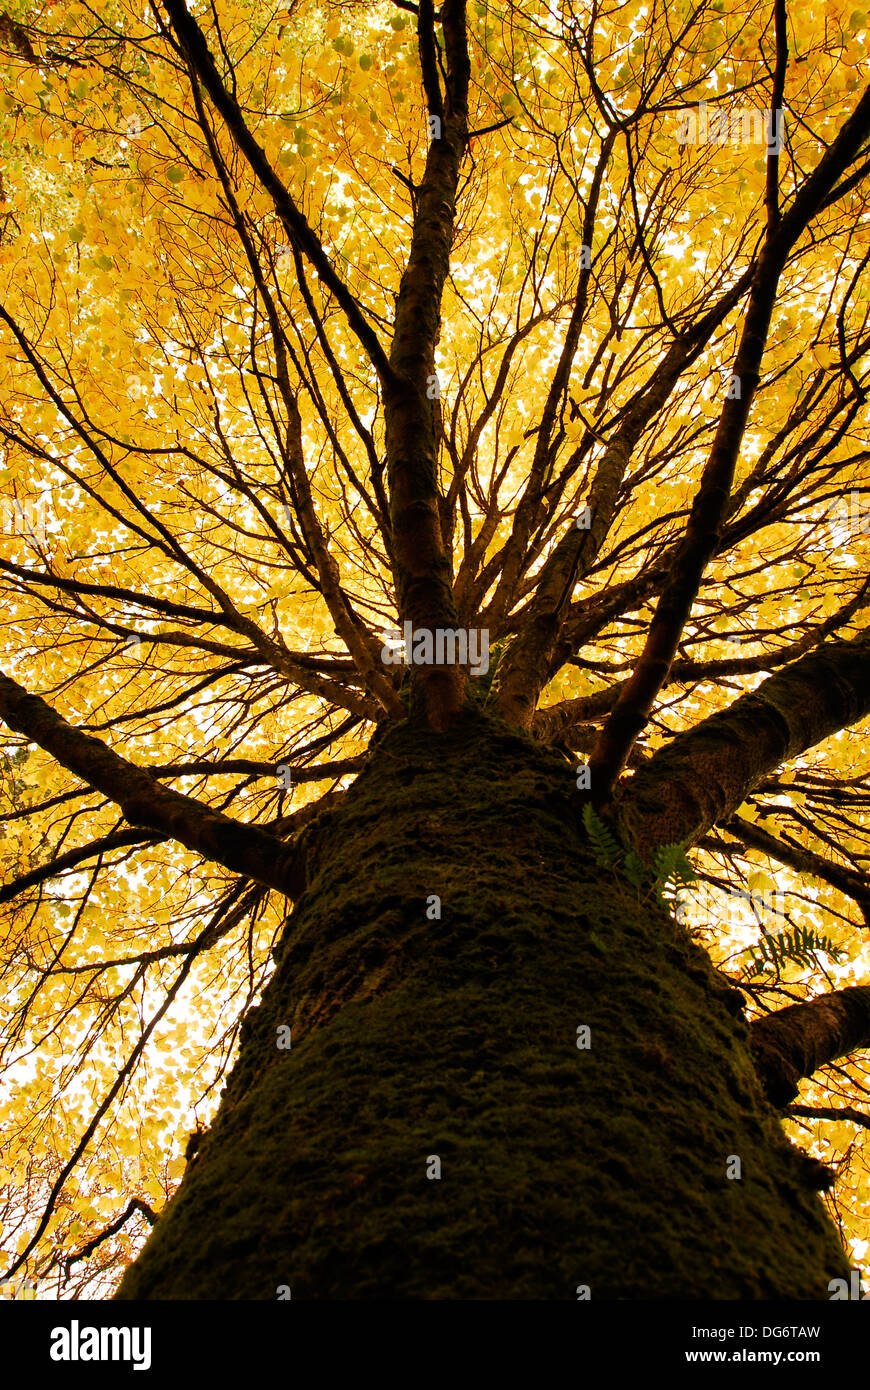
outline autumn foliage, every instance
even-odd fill
[[[212,1114],[243,1015],[268,977],[308,822],[352,781],[375,729],[418,708],[445,735],[468,699],[590,766],[602,815],[669,742],[823,646],[858,640],[870,594],[868,387],[870,383],[870,102],[866,16],[848,0],[742,0],[433,4],[155,0],[152,4],[13,0],[0,18],[0,531],[4,700],[0,771],[1,1264],[63,1297],[105,1296],[184,1172],[187,1134]],[[710,899],[692,929],[758,1013],[870,979],[866,720],[808,747],[786,739],[787,755],[693,838],[693,862]],[[841,1174],[828,1200],[858,1263],[868,1248],[866,1050],[805,1081],[789,1130]],[[380,658],[384,631],[403,623],[489,630],[489,679],[442,667],[412,681]],[[782,150],[748,139],[680,141],[680,120],[705,112],[785,112]],[[766,933],[786,928],[828,938],[807,960],[757,961]],[[777,891],[778,915],[760,922],[755,894]]]

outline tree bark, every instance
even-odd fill
[[[161,785],[147,772],[116,753],[102,741],[73,727],[40,697],[30,693],[0,671],[0,716],[8,727],[32,740],[90,787],[99,790],[116,803],[132,827],[140,826],[166,834],[181,844],[234,871],[249,876],[265,886],[290,894],[303,887],[304,871],[296,845],[287,846],[262,827],[238,821],[196,799]]]
[[[768,1095],[774,1104],[784,1107],[798,1095],[798,1081],[812,1075],[818,1068],[850,1053],[870,1047],[870,985],[846,988],[793,1005],[756,1020],[751,1027],[751,1045],[756,1065]]]
[[[844,728],[868,716],[870,704],[870,631],[864,630],[853,639],[828,642],[786,667],[732,704],[670,740],[626,784],[616,804],[621,829],[648,862],[655,848],[667,844],[695,844],[712,826],[727,821],[752,790],[776,768]]]
[[[272,980],[244,1023],[239,1057],[211,1129],[115,1298],[271,1300],[286,1285],[294,1298],[461,1299],[576,1299],[581,1285],[596,1299],[820,1299],[848,1267],[802,1156],[785,1138],[753,1067],[741,1002],[677,923],[607,869],[597,869],[581,824],[582,799],[570,761],[471,709],[445,738],[412,721],[387,730],[338,808],[322,817],[309,854],[308,886],[289,917]],[[292,1027],[291,1049],[276,1046],[282,1025]]]

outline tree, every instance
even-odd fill
[[[868,827],[861,726],[870,714],[866,499],[870,118],[865,17],[845,4],[802,7],[798,25],[782,0],[672,4],[346,3],[87,4],[19,2],[0,21],[7,80],[0,323],[4,512],[4,906],[5,1270],[71,1293],[107,1294],[133,1252],[118,1298],[823,1298],[867,1246],[864,1053],[870,1046]]]

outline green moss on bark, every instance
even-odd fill
[[[733,997],[683,930],[656,906],[643,907],[617,877],[596,869],[583,832],[573,767],[565,760],[471,709],[448,738],[407,723],[381,738],[366,769],[315,837],[313,878],[288,921],[274,977],[250,1019],[215,1123],[117,1298],[273,1299],[285,1283],[296,1298],[574,1299],[577,1284],[590,1285],[592,1298],[825,1299],[828,1281],[848,1268],[833,1230],[758,1083]],[[276,1050],[276,1029],[292,1024],[292,1051]],[[577,1027],[591,1027],[591,1049],[576,1048]],[[441,920],[427,919],[427,898],[441,897]],[[430,1155],[441,1158],[441,1179],[425,1176]],[[741,1180],[725,1176],[732,1154],[741,1161]]]

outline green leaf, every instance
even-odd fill
[[[653,854],[653,865],[657,882],[665,884],[672,881],[686,885],[694,882],[697,876],[693,867],[686,854],[684,844],[670,844],[658,848]]]
[[[831,939],[808,928],[798,927],[791,931],[785,930],[778,933],[765,935],[760,942],[740,954],[748,960],[743,972],[744,977],[758,975],[769,969],[780,970],[790,963],[812,968],[818,965],[818,954],[822,953],[837,962],[845,955],[842,948],[836,946]]]
[[[170,166],[167,170],[167,177],[172,184],[178,184],[184,180],[185,174],[184,170],[176,166]]]
[[[596,857],[599,863],[608,866],[615,866],[622,855],[622,849],[609,829],[596,813],[588,802],[583,808],[583,822]]]
[[[631,884],[636,887],[641,887],[648,874],[648,869],[636,851],[630,850],[626,856],[623,867],[623,872]]]

